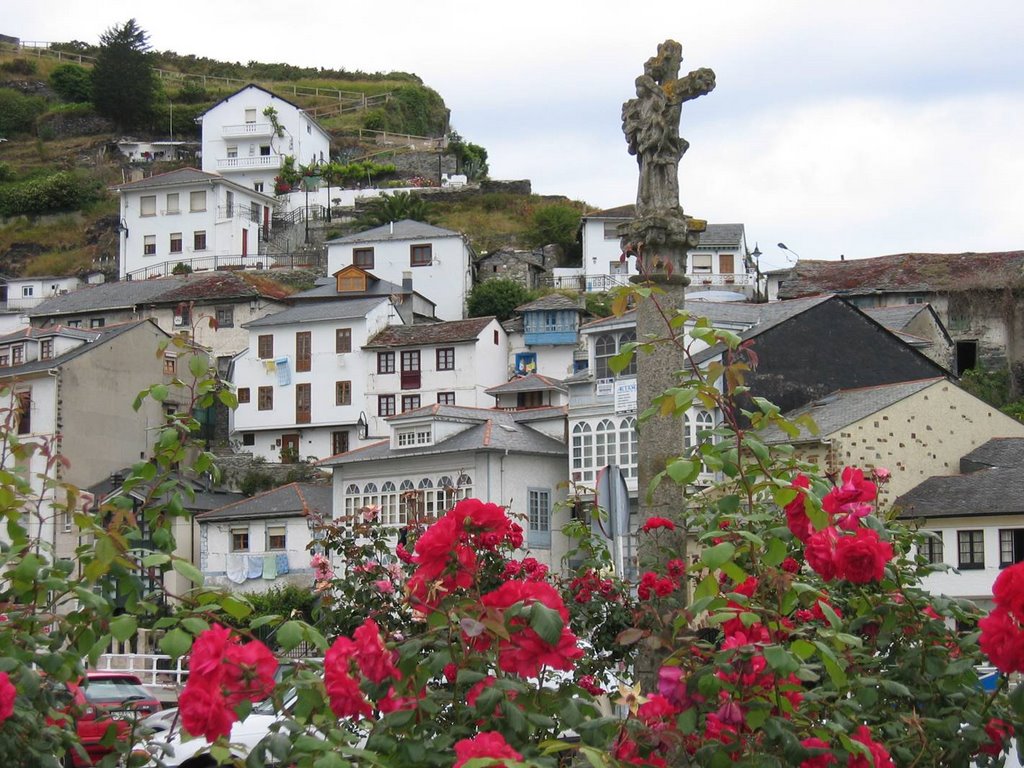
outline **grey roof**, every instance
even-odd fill
[[[776,444],[822,439],[860,420],[870,416],[945,379],[941,377],[852,389],[839,390],[783,415],[790,421],[809,413],[819,430],[817,437],[813,435],[804,427],[800,425],[801,436],[793,439],[777,427],[769,427],[759,434],[765,443]]]
[[[1024,513],[1024,470],[1020,467],[993,467],[961,475],[931,477],[898,498],[894,503],[898,510],[898,518],[921,518],[978,517],[998,515],[1015,515]]]
[[[902,330],[914,320],[927,306],[926,304],[908,304],[883,307],[862,307],[863,312],[891,330],[896,331]]]
[[[603,218],[626,219],[632,219],[635,215],[635,204],[627,204],[611,208],[595,211],[584,214],[583,218]]]
[[[337,297],[331,300],[303,302],[278,312],[242,324],[242,328],[259,328],[301,323],[350,319],[365,317],[371,310],[383,303],[389,302],[386,296],[373,297],[347,298]]]
[[[539,391],[552,391],[567,392],[561,381],[538,374],[530,374],[525,376],[515,378],[504,384],[498,385],[485,390],[486,394],[495,395]]]
[[[1010,437],[992,438],[960,459],[961,463],[966,462],[976,466],[1001,467],[1005,468],[1014,467],[1024,467],[1024,438]]]
[[[708,223],[704,232],[700,233],[698,248],[737,248],[743,243],[744,225],[739,223],[723,224],[714,224]]]
[[[367,290],[363,292],[347,292],[339,293],[337,289],[337,280],[333,276],[317,279],[315,287],[311,289],[294,294],[290,298],[294,300],[302,300],[358,296],[398,295],[411,293],[402,286],[377,277],[370,272],[366,272],[367,280]]]
[[[801,313],[833,297],[827,295],[783,302],[756,303],[748,302],[702,302],[685,305],[684,309],[690,313],[693,318],[706,317],[714,324],[733,324],[751,328],[757,327],[758,332]],[[618,325],[625,321],[635,322],[635,310],[631,310],[618,317],[611,316],[593,321],[584,325],[583,330],[595,330],[607,326]]]
[[[205,485],[195,478],[172,472],[171,477],[185,490],[191,490],[191,494],[182,493],[182,501],[185,508],[193,512],[200,512],[218,508],[229,502],[246,498],[243,494],[219,489],[207,489]],[[131,475],[132,467],[127,467],[109,475],[86,489],[102,503],[121,492],[124,480]],[[133,490],[131,495],[140,500],[145,499],[151,488],[152,483],[140,483]],[[169,494],[163,498],[169,500]]]
[[[523,422],[566,414],[565,408],[536,409],[521,412],[439,405],[432,405],[388,419],[393,424],[408,418],[429,415],[437,420],[468,421],[473,425],[454,435],[432,445],[410,448],[392,449],[389,439],[320,461],[318,465],[330,467],[373,460],[474,451],[494,451],[567,457],[567,448],[565,444],[527,426]]]
[[[495,319],[492,315],[478,318],[411,325],[395,325],[384,328],[364,345],[364,349],[412,346],[465,342],[476,342],[481,332]]]
[[[529,311],[552,310],[573,310],[579,312],[583,312],[577,302],[559,293],[552,293],[538,299],[516,307],[514,311],[520,313]]]
[[[327,245],[338,244],[356,244],[368,242],[379,242],[395,240],[417,240],[448,237],[461,237],[461,233],[413,220],[406,219],[377,227],[361,232],[337,238],[327,241]]]
[[[29,326],[7,334],[0,336],[0,344],[15,343],[22,340],[35,340],[57,336],[69,337],[86,341],[94,341],[99,335],[99,329],[88,330],[81,328],[74,328],[57,325],[40,328]]]
[[[197,518],[202,522],[318,515],[327,518],[332,517],[332,486],[304,483],[292,483],[220,507],[198,515]]]
[[[159,189],[171,186],[185,186],[201,183],[211,185],[217,183],[229,185],[250,195],[262,198],[268,201],[274,201],[273,197],[241,185],[218,174],[205,172],[194,168],[184,168],[150,176],[137,181],[112,186],[110,189],[117,191],[137,191],[151,189]]]
[[[151,324],[156,331],[158,327],[149,320],[145,319],[107,326],[101,329],[90,329],[89,333],[97,334],[73,349],[49,359],[32,361],[19,365],[0,369],[0,379],[5,379],[42,371],[54,369],[144,324]],[[17,341],[18,334],[12,334],[0,340]],[[82,330],[76,329],[76,337],[81,338]],[[26,338],[23,334],[20,338]]]

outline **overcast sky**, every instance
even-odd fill
[[[523,1],[508,4],[449,0],[392,0],[382,3],[330,2],[294,5],[266,0],[178,1],[171,6],[122,0],[6,0],[0,32],[27,40],[96,42],[104,29],[134,16],[155,49],[242,62],[253,60],[368,71],[410,70],[441,93],[452,112],[452,124],[464,137],[487,148],[494,179],[530,179],[538,194],[562,194],[601,209],[635,201],[636,171],[620,129],[621,103],[633,95],[633,81],[660,41],[671,37],[683,43],[684,71],[706,66],[717,72],[716,91],[684,106],[682,133],[691,146],[680,167],[682,203],[687,213],[717,223],[742,222],[751,245],[759,243],[765,269],[786,263],[779,241],[804,258],[859,258],[907,251],[947,252],[1021,250],[1024,213],[1024,1],[903,1],[811,2],[651,0],[637,3]]]

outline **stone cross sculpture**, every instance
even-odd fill
[[[638,257],[638,267],[645,266],[646,277],[661,282],[685,282],[685,257],[687,249],[695,246],[705,223],[692,219],[688,225],[679,201],[678,165],[689,144],[678,134],[682,104],[712,91],[715,86],[715,74],[710,68],[700,68],[680,78],[679,73],[682,57],[681,45],[673,40],[667,40],[658,46],[657,54],[646,62],[643,74],[635,80],[636,97],[622,104],[622,123],[630,154],[637,156],[639,178],[635,220],[625,228],[622,244],[625,254]]]

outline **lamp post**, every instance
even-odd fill
[[[755,269],[755,303],[760,303],[761,299],[761,275],[759,265],[759,260],[762,255],[756,242],[755,243],[755,249],[749,254],[754,263]]]
[[[794,262],[795,263],[801,258],[799,254],[789,248],[783,243],[779,242],[777,245],[780,249],[787,252],[791,254],[795,257]]]

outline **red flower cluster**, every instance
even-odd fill
[[[674,522],[664,517],[652,516],[646,520],[640,529],[643,532],[648,533],[658,529],[666,529],[672,532],[676,527]]]
[[[648,571],[642,575],[637,588],[637,593],[640,600],[650,600],[653,596],[664,597],[671,595],[678,588],[678,582],[669,576],[659,577],[656,573]]]
[[[455,743],[454,747],[457,759],[452,768],[461,768],[469,761],[478,758],[491,758],[495,762],[483,764],[489,768],[496,766],[504,766],[506,760],[522,761],[522,755],[511,747],[500,733],[495,731],[481,732],[471,739],[463,739]]]
[[[325,654],[324,669],[325,686],[331,710],[340,718],[355,718],[372,716],[373,708],[361,689],[359,682],[352,674],[353,661],[362,676],[374,683],[379,684],[389,680],[401,680],[401,674],[394,664],[393,653],[386,648],[378,626],[372,619],[367,619],[355,631],[352,638],[338,637]],[[379,705],[383,712],[406,707],[404,699],[396,698],[393,686]]]
[[[837,762],[834,754],[830,751],[824,751],[801,762],[800,768],[827,768]],[[810,750],[830,750],[829,744],[817,737],[810,737],[801,742],[802,746]]]
[[[594,594],[599,594],[605,601],[618,602],[622,599],[615,587],[614,583],[611,579],[601,578],[594,569],[587,569],[584,573],[570,581],[569,589],[576,603],[583,604],[590,602]]]
[[[847,764],[849,768],[887,768],[895,768],[895,764],[887,750],[880,744],[872,739],[870,730],[864,725],[858,727],[851,738],[867,747],[871,756],[870,762],[863,754],[851,755]]]
[[[541,563],[532,557],[527,557],[521,561],[513,560],[509,560],[505,565],[503,576],[504,580],[518,578],[533,581],[542,581],[546,579],[549,570],[547,566]]]
[[[5,672],[0,672],[0,725],[13,714],[16,695],[16,690],[14,686],[10,681],[8,674]]]
[[[231,726],[238,718],[233,708],[243,700],[260,701],[273,692],[277,661],[267,647],[257,639],[243,644],[226,628],[215,624],[195,639],[189,661],[189,678],[179,699],[179,710],[185,730],[196,736],[201,735],[210,741],[230,734]]]
[[[1024,563],[1018,563],[1002,571],[993,583],[993,596],[996,606],[990,614],[978,622],[981,633],[979,640],[980,647],[994,665],[1004,673],[1024,672]]]
[[[990,741],[979,749],[980,753],[996,757],[1000,755],[1007,747],[1013,735],[1013,728],[1012,724],[1004,720],[997,718],[993,718],[986,724],[984,729]]]
[[[790,530],[797,539],[806,544],[814,530],[813,526],[806,513],[806,495],[803,491],[810,487],[810,479],[803,474],[799,474],[793,481],[792,486],[798,491],[796,497],[784,507],[787,520],[787,524]]]

